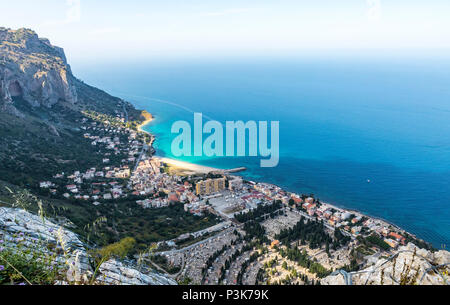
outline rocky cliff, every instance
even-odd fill
[[[399,248],[389,257],[369,260],[366,265],[362,270],[348,273],[340,271],[333,274],[321,280],[322,285],[448,285],[450,261],[450,252],[443,250],[433,252],[419,248],[411,243]]]
[[[61,166],[58,162],[64,160],[65,164],[77,164],[76,167],[81,168],[79,155],[93,156],[96,151],[91,145],[80,140],[80,122],[84,116],[82,111],[89,110],[130,121],[144,121],[141,112],[130,103],[84,83],[73,75],[62,48],[54,46],[46,39],[38,37],[36,33],[28,29],[13,30],[0,27],[0,179],[18,185],[36,185],[36,180],[45,179],[43,173],[53,171]]]
[[[58,282],[59,284],[88,282],[87,278],[92,276],[95,272],[89,262],[88,253],[84,244],[80,240],[77,235],[47,219],[43,218],[20,209],[8,208],[0,207],[0,250],[7,248],[18,248],[18,242],[25,247],[35,247],[38,243],[39,251],[46,252],[50,251],[56,253],[54,261],[62,266],[65,272],[64,279]],[[101,264],[95,277],[94,284],[109,285],[177,285],[175,281],[162,275],[152,271],[144,272],[137,266],[131,263],[126,264],[122,261],[114,259],[110,259]],[[0,260],[0,266],[6,263]]]
[[[72,74],[63,50],[58,47],[52,46],[48,40],[39,38],[37,34],[30,30],[22,29],[15,31],[3,28],[0,28],[0,95],[3,109],[13,109],[12,100],[13,97],[21,97],[33,107],[43,106],[49,108],[60,101],[64,101],[74,105],[77,101],[77,93],[75,85],[75,79]]]
[[[34,31],[27,29],[12,30],[0,27],[0,110],[17,116],[21,116],[20,112],[14,104],[14,99],[20,99],[26,101],[30,107],[43,107],[50,108],[59,103],[73,109],[83,109],[87,108],[103,112],[115,114],[124,107],[133,114],[138,114],[132,105],[108,94],[100,90],[87,85],[73,76],[72,72],[62,48],[54,46],[46,38],[39,38]]]

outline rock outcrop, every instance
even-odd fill
[[[19,97],[28,102],[31,106],[36,107],[42,106],[49,108],[60,101],[64,101],[73,104],[77,103],[77,92],[75,84],[76,80],[73,76],[69,65],[67,64],[63,49],[51,45],[47,39],[39,38],[35,32],[27,29],[20,29],[15,31],[10,29],[0,28],[0,101],[3,111],[14,111],[11,104],[14,97]]]
[[[417,284],[424,285],[447,285],[449,277],[450,252],[442,250],[434,252],[419,248],[410,242],[408,245],[401,247],[389,258],[380,258],[371,265],[360,271],[348,273],[343,272],[340,274],[332,275],[322,279],[321,284],[328,285],[344,285],[350,283],[354,285],[413,285]]]
[[[60,226],[49,220],[19,209],[0,207],[0,239],[3,243],[2,247],[14,247],[19,238],[22,243],[31,247],[36,245],[36,240],[42,241],[42,251],[52,251],[58,254],[56,261],[62,265],[69,266],[66,272],[67,281],[63,281],[58,284],[65,284],[68,282],[86,282],[88,276],[93,274],[92,266],[90,266],[86,247],[76,234]],[[117,285],[177,285],[175,281],[162,275],[152,271],[146,273],[139,271],[136,266],[119,261],[115,259],[110,259],[102,264],[99,269],[94,284]]]
[[[48,39],[38,37],[36,33],[29,29],[23,29],[13,30],[0,27],[0,115],[4,113],[24,118],[24,112],[16,104],[15,100],[25,101],[28,112],[45,107],[45,109],[53,109],[56,104],[77,111],[88,109],[107,114],[114,115],[125,112],[128,120],[141,120],[141,112],[135,109],[133,105],[119,98],[110,95],[103,91],[88,85],[74,76],[68,63],[63,49],[52,45]]]
[[[148,274],[145,274],[135,269],[125,265],[121,262],[116,260],[109,260],[101,265],[99,269],[100,275],[101,276],[97,277],[98,282],[110,285],[156,285],[154,284],[163,285],[174,285],[178,284],[175,281],[164,276],[153,272]]]

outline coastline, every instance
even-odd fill
[[[211,172],[223,172],[224,170],[216,168],[201,165],[189,162],[174,159],[155,155],[154,154],[153,158],[157,159],[168,165],[171,168],[178,171],[186,171],[186,173],[194,173],[207,174]],[[149,135],[154,139],[156,137],[149,132],[143,129],[143,128],[155,119],[152,114],[146,111],[143,111],[146,120],[141,123],[137,128],[139,132],[145,133]],[[152,147],[153,140],[150,144]]]
[[[185,161],[182,161],[170,158],[154,155],[153,157],[167,164],[171,168],[176,171],[183,172],[186,174],[193,174],[198,173],[203,174],[207,174],[211,172],[221,172],[225,174],[226,170],[201,165]],[[415,238],[423,241],[431,245],[432,243],[421,238],[417,236],[417,235],[406,230],[392,222],[381,217],[370,215],[369,213],[358,210],[351,208],[347,208],[336,204],[332,204],[327,202],[321,202],[333,208],[334,208],[348,212],[353,212],[370,218],[376,220],[383,222],[391,226],[400,231],[406,232],[411,236]],[[150,145],[153,149],[153,144],[155,136],[142,128],[154,120],[153,116],[149,112],[145,111],[151,116],[148,118],[138,126],[138,130],[145,133],[149,134],[153,140]],[[277,185],[272,183],[269,183],[289,193],[295,194],[295,192],[286,191],[283,187]],[[268,183],[268,182],[261,181],[260,183]]]
[[[223,172],[223,170],[206,166],[200,165],[193,163],[178,160],[165,157],[158,156],[154,156],[154,158],[159,160],[168,165],[176,170],[180,170],[182,171],[184,170],[189,172],[196,173],[207,174],[211,172]]]
[[[142,116],[146,117],[145,118],[145,119],[141,124],[137,126],[138,131],[151,135],[150,133],[144,130],[143,129],[144,125],[145,126],[154,120],[154,118],[152,114],[144,110],[143,112],[142,110]]]

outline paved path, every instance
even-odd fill
[[[352,285],[352,274],[347,273],[345,270],[339,270],[332,273],[331,276],[336,276],[334,275],[342,274],[344,278],[346,285]]]
[[[137,160],[134,168],[133,171],[134,173],[137,169],[137,167],[138,167],[141,160],[144,155],[148,150],[148,145],[144,143],[143,146],[142,150]]]

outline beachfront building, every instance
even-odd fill
[[[208,195],[210,194],[219,192],[224,190],[225,188],[225,178],[219,178],[215,179],[210,179],[199,181],[196,185],[196,194],[199,195]]]

